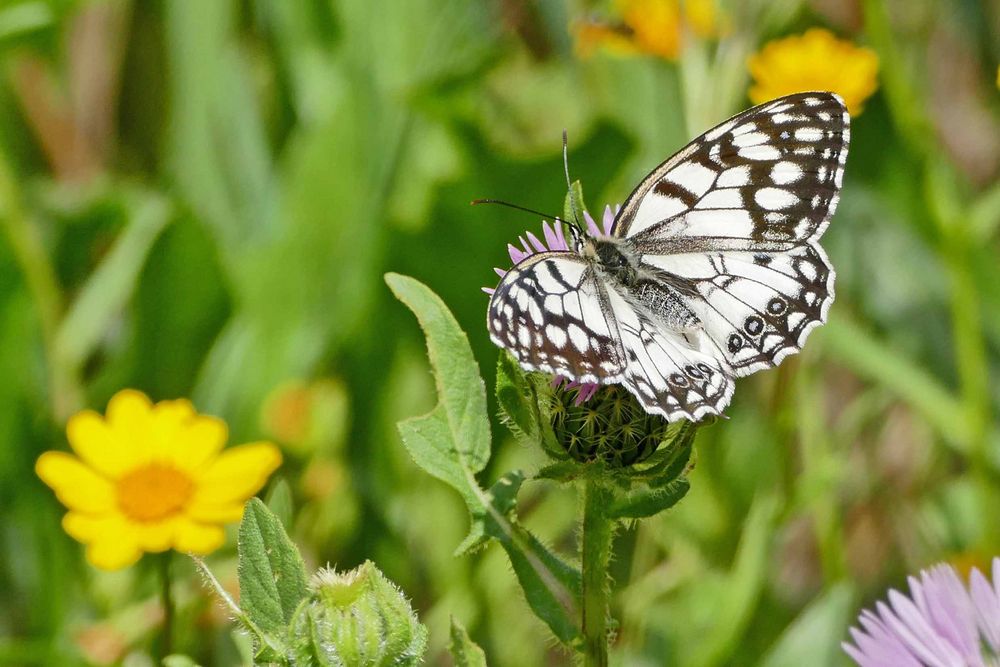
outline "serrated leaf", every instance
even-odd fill
[[[450,634],[451,640],[448,647],[455,667],[487,667],[485,653],[469,636],[465,628],[452,616]]]
[[[437,408],[425,417],[403,423],[412,425],[408,433],[420,436],[413,443],[415,448],[426,450],[428,444],[434,451],[421,451],[418,463],[429,462],[434,468],[427,471],[454,486],[455,465],[475,473],[481,471],[489,459],[491,437],[484,384],[467,338],[446,306],[434,292],[415,279],[391,273],[384,278],[396,297],[414,312],[426,336],[429,359],[435,375],[439,402]],[[435,439],[428,442],[422,435],[434,434]],[[445,464],[444,457],[451,458],[454,464]],[[461,491],[461,486],[469,486],[467,481],[456,486]],[[447,440],[441,441],[442,430]]]
[[[490,451],[490,434],[484,386],[466,336],[444,304],[429,288],[413,279],[395,274],[386,274],[386,281],[395,294],[416,314],[427,337],[428,354],[435,373],[439,403],[428,415],[399,422],[398,426],[405,445],[413,458],[423,469],[455,488],[465,499],[472,517],[469,535],[459,547],[459,553],[465,553],[482,545],[491,538],[499,541],[507,553],[530,606],[564,644],[574,645],[581,635],[575,624],[580,587],[580,573],[564,563],[528,531],[517,523],[513,511],[515,494],[522,478],[519,472],[510,474],[489,491],[482,490],[474,477],[486,464]]]
[[[253,498],[247,504],[239,530],[238,567],[241,608],[264,633],[279,634],[283,632],[299,604],[308,595],[307,574],[300,554],[285,532],[277,518],[259,499]]]

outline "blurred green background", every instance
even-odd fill
[[[647,171],[700,132],[749,105],[747,59],[767,41],[820,26],[879,54],[879,89],[856,119],[841,206],[823,242],[839,275],[831,321],[782,367],[740,381],[728,419],[700,432],[691,494],[675,509],[623,531],[617,539],[614,662],[631,665],[844,665],[839,644],[859,610],[919,568],[940,560],[981,566],[1000,550],[1000,245],[1000,94],[1000,6],[988,0],[754,0],[718,4],[717,31],[701,38],[686,30],[678,58],[597,49],[585,58],[572,26],[617,21],[613,2],[527,0],[1,0],[0,5],[0,602],[0,665],[152,664],[160,616],[151,559],[119,574],[93,570],[59,524],[63,509],[33,473],[34,460],[46,449],[65,449],[64,420],[83,406],[102,410],[116,389],[135,386],[156,400],[190,396],[199,410],[226,418],[234,443],[269,437],[282,446],[295,505],[290,531],[311,565],[351,567],[370,557],[407,592],[432,634],[428,664],[444,663],[449,615],[461,619],[495,665],[564,664],[567,660],[526,606],[503,554],[494,546],[469,559],[452,557],[469,520],[459,496],[411,464],[394,423],[434,405],[433,386],[417,324],[381,281],[387,270],[413,275],[439,292],[467,331],[489,386],[497,354],[482,325],[494,266],[508,266],[506,244],[539,221],[511,210],[468,206],[475,197],[495,197],[558,212],[564,195],[560,131],[569,130],[570,168],[594,212],[621,200]],[[240,665],[246,646],[184,560],[179,558],[177,647],[207,665]],[[536,481],[521,491],[521,518],[551,545],[572,550],[577,506],[572,492]],[[499,425],[487,481],[513,467],[536,469],[543,454],[517,446]],[[235,589],[235,539],[208,560],[227,586]]]

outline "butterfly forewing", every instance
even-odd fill
[[[556,374],[582,382],[615,382],[619,380],[624,366],[622,352],[613,313],[607,303],[607,293],[591,266],[573,252],[548,252],[534,255],[522,261],[502,278],[493,295],[488,311],[488,328],[494,343],[510,351],[524,368]]]
[[[781,250],[820,236],[835,209],[846,159],[849,136],[849,117],[840,99],[832,93],[803,93],[782,98],[753,108],[708,131],[651,173],[629,197],[616,219],[613,235],[629,239],[639,252],[656,254],[721,250]]]

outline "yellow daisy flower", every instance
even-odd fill
[[[797,92],[816,91],[831,91],[839,94],[844,100],[851,115],[856,116],[862,112],[864,103],[877,89],[878,58],[874,51],[837,38],[829,30],[814,28],[801,35],[788,37],[770,42],[748,60],[749,69],[755,83],[749,90],[749,98],[757,104]]]
[[[36,472],[69,510],[62,520],[63,528],[71,537],[87,545],[86,558],[96,567],[108,570],[120,569],[136,562],[144,552],[161,552],[169,549],[206,555],[222,545],[225,537],[222,525],[241,520],[244,502],[258,491],[281,462],[280,450],[268,442],[246,444],[222,451],[228,436],[226,424],[218,418],[198,414],[188,400],[163,401],[153,405],[142,392],[124,389],[110,399],[105,417],[87,409],[73,416],[67,424],[67,437],[75,455],[55,451],[45,452],[36,463]]]

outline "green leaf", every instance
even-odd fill
[[[450,634],[451,640],[448,647],[455,667],[487,667],[485,653],[469,636],[466,629],[452,616]]]
[[[507,518],[512,517],[516,502],[517,493],[524,480],[524,475],[519,471],[511,471],[499,479],[487,492],[490,504],[503,516]],[[474,518],[468,535],[456,549],[455,556],[465,555],[478,549],[492,538],[486,531],[486,523],[482,512],[474,512]]]
[[[201,574],[206,585],[213,589],[216,594],[236,620],[240,623],[258,648],[257,653],[279,656],[285,653],[284,641],[277,636],[266,633],[240,608],[210,570],[202,559],[195,556],[191,556],[197,571]]]
[[[607,511],[608,517],[622,519],[633,519],[650,517],[673,506],[686,495],[690,487],[689,482],[682,476],[687,472],[692,452],[694,438],[699,426],[683,421],[671,440],[667,442],[646,462],[627,471],[627,486],[623,489],[616,490],[615,497]]]
[[[469,535],[459,547],[459,553],[465,553],[482,545],[491,538],[498,540],[506,551],[530,606],[564,644],[572,645],[578,640],[579,630],[575,624],[580,587],[579,573],[564,563],[529,532],[517,523],[513,510],[516,493],[523,479],[521,473],[509,473],[487,492],[476,481],[475,474],[483,469],[490,454],[490,434],[484,386],[466,336],[441,300],[428,288],[414,279],[388,273],[385,280],[398,298],[414,311],[426,335],[429,357],[435,374],[439,403],[429,414],[398,423],[404,444],[417,463],[426,471],[455,488],[465,499],[472,517]]]
[[[95,349],[131,296],[137,284],[138,278],[150,250],[169,220],[172,207],[161,197],[152,193],[143,192],[132,195],[130,223],[116,240],[113,248],[89,277],[59,326],[55,342],[56,352],[61,363],[75,369],[80,368]]]
[[[474,482],[467,479],[456,482],[455,477],[481,471],[489,460],[491,435],[487,409],[485,387],[466,335],[440,298],[418,280],[396,274],[386,274],[386,281],[396,297],[411,309],[417,317],[426,336],[429,357],[435,376],[439,402],[437,408],[426,416],[401,422],[400,429],[415,460],[429,472],[461,490]]]
[[[608,518],[623,519],[646,518],[657,514],[673,506],[686,495],[690,487],[688,480],[682,478],[673,480],[659,486],[651,486],[627,493],[624,497],[616,498],[608,509],[607,514]]]
[[[563,214],[566,221],[580,228],[584,227],[584,213],[586,209],[584,202],[581,182],[578,180],[573,182],[566,196],[564,203],[564,210]]]
[[[284,630],[300,602],[307,596],[308,591],[306,571],[300,554],[285,532],[277,518],[259,499],[253,498],[247,504],[239,531],[239,557],[238,570],[242,608],[253,622],[266,633],[279,634]]]
[[[844,629],[849,622],[854,605],[854,592],[850,584],[842,583],[834,586],[812,602],[789,626],[761,662],[759,667],[795,667],[801,665],[813,665],[817,667],[833,667],[844,663],[841,641],[845,638]]]
[[[498,357],[497,369],[496,394],[502,421],[523,444],[530,445],[540,444],[540,417],[533,386],[510,353],[502,352]]]

